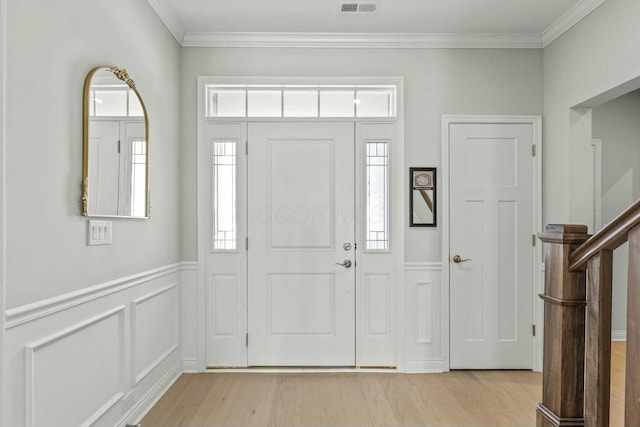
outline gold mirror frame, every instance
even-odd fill
[[[92,217],[116,217],[140,219],[148,219],[150,215],[149,176],[149,128],[148,117],[146,107],[142,98],[136,87],[134,80],[128,74],[126,69],[113,66],[101,66],[93,69],[89,72],[85,80],[84,87],[83,126],[83,165],[82,188],[82,210],[83,216]],[[101,71],[107,71],[111,72],[120,80],[127,84],[130,89],[135,93],[139,101],[143,114],[145,130],[145,189],[144,193],[145,199],[144,216],[140,215],[136,216],[130,215],[91,213],[89,211],[90,142],[90,109],[92,82],[95,75]]]

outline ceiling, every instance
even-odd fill
[[[228,39],[230,34],[248,34],[262,33],[307,36],[311,34],[334,35],[339,33],[343,37],[369,35],[379,37],[384,34],[399,36],[439,35],[471,37],[479,35],[533,41],[537,40],[541,47],[549,43],[601,4],[603,0],[359,0],[377,4],[377,11],[373,13],[339,13],[340,0],[147,0],[179,42],[183,44],[197,40],[204,45],[215,40]]]

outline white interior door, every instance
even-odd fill
[[[354,147],[354,123],[277,123],[250,123],[248,130],[248,236],[248,366],[355,366],[355,282]]]
[[[529,124],[451,124],[449,145],[450,221],[450,368],[455,369],[533,369],[533,249],[532,237],[535,233],[534,214],[534,180],[532,155],[533,127]]]

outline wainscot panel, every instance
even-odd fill
[[[90,287],[85,290],[9,310],[5,315],[7,320],[5,358],[7,389],[13,391],[7,396],[6,419],[8,425],[36,427],[101,426],[122,426],[139,421],[182,372],[180,341],[180,286],[183,264],[173,264],[168,266]]]
[[[442,263],[406,263],[404,272],[405,282],[405,328],[404,371],[408,373],[420,373],[443,372],[445,369],[443,345],[443,327],[442,316],[448,312],[447,308],[442,305]]]

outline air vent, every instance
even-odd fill
[[[361,2],[338,2],[338,14],[374,14],[378,12],[379,6],[379,1],[366,1]]]

